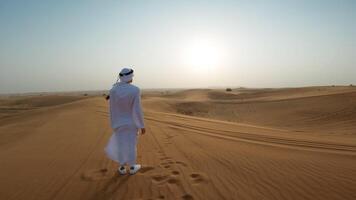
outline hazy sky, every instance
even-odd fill
[[[109,89],[122,66],[135,66],[135,84],[143,88],[177,88],[223,86],[274,87],[343,84],[356,83],[356,1],[338,0],[304,0],[218,1],[196,1],[192,0],[162,1],[149,0],[135,1],[78,0],[60,1],[0,0],[0,93]]]

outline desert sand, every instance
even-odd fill
[[[347,86],[327,87],[315,87],[271,89],[233,89],[230,93],[219,89],[167,90],[143,92],[143,102],[147,134],[139,136],[138,159],[144,168],[135,175],[119,176],[116,170],[118,166],[104,155],[104,148],[112,132],[109,125],[108,102],[100,95],[55,95],[51,94],[0,98],[0,199],[20,200],[27,199],[83,199],[87,200],[124,199],[134,200],[163,199],[207,199],[211,200],[230,199],[343,199],[356,199],[356,87]]]

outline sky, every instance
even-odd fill
[[[356,1],[348,0],[229,0],[211,1],[179,0],[175,1],[155,0],[78,0],[74,1],[34,0],[0,0],[0,93],[44,92],[110,89],[122,67],[132,67],[135,71],[134,84],[144,89],[151,88],[191,88],[224,87],[294,87],[318,85],[343,85],[356,84]]]

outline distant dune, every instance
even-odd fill
[[[112,132],[109,125],[108,103],[101,94],[85,96],[81,93],[69,95],[60,94],[54,95],[10,97],[0,97],[0,199],[90,199],[127,199],[131,200],[146,199],[182,199],[186,200],[199,199],[205,200],[230,199],[334,199],[356,199],[356,87],[317,87],[270,89],[232,89],[231,93],[224,90],[208,89],[144,91],[143,96],[147,134],[139,137],[138,161],[143,164],[143,169],[134,176],[119,176],[116,171],[117,165],[106,158],[103,150]]]
[[[312,130],[335,134],[356,134],[356,87],[318,87],[296,88],[274,89],[235,89],[231,92],[227,92],[223,90],[190,90],[160,95],[152,96],[144,100],[146,107],[156,111],[169,112],[174,112],[194,116],[204,117],[229,121],[282,128],[298,131]]]
[[[10,117],[10,121],[14,116],[15,115],[21,115],[22,112],[36,109],[59,105],[64,104],[75,101],[85,98],[84,96],[75,95],[75,96],[52,95],[37,95],[35,96],[20,96],[6,97],[0,98],[0,125],[6,121],[7,120],[5,119]]]

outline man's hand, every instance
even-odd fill
[[[141,129],[141,133],[142,135],[145,134],[146,130],[145,128],[141,128],[140,131]]]

